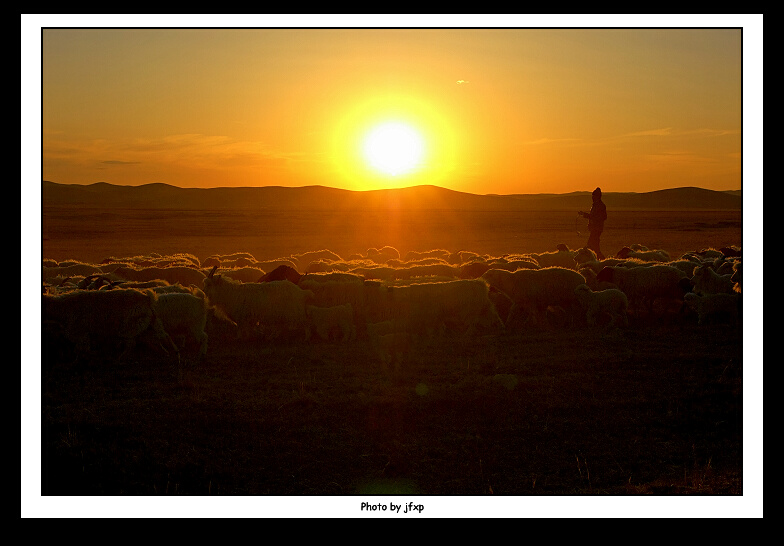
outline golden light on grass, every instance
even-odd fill
[[[333,134],[331,152],[334,165],[342,181],[354,190],[365,190],[404,187],[423,184],[437,184],[455,169],[458,141],[457,136],[444,115],[435,106],[409,97],[395,96],[372,99],[358,105],[338,118],[337,126]]]

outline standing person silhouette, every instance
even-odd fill
[[[601,200],[602,194],[601,188],[597,187],[592,193],[592,197],[593,203],[590,212],[578,211],[579,215],[589,220],[588,227],[590,234],[586,246],[595,252],[598,258],[602,261],[605,257],[600,250],[600,236],[603,230],[604,224],[607,217],[606,206]]]

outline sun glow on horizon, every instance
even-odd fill
[[[363,156],[370,166],[383,173],[394,177],[403,174],[409,173],[420,168],[426,152],[426,145],[418,131],[406,123],[394,121],[390,121],[375,127],[364,138],[362,149]]]
[[[354,189],[360,190],[393,188],[424,184],[436,184],[454,171],[457,142],[454,129],[446,120],[446,116],[430,104],[408,97],[396,96],[368,100],[343,113],[337,120],[332,143],[332,157],[337,171],[342,179]]]

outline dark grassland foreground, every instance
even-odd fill
[[[366,494],[486,495],[742,495],[742,391],[741,330],[722,325],[699,326],[689,319],[661,320],[640,317],[626,330],[546,328],[472,338],[449,336],[427,342],[403,358],[399,371],[384,369],[366,340],[344,343],[237,343],[214,339],[204,362],[179,365],[139,347],[125,362],[112,363],[103,358],[67,365],[45,351],[42,384],[42,495],[345,495]]]
[[[178,368],[177,362],[140,348],[119,364],[106,357],[67,365],[70,355],[44,354],[41,379],[42,495],[349,495],[364,494],[485,495],[742,495],[742,331],[723,325],[698,326],[692,318],[670,316],[666,320],[634,317],[628,330],[545,328],[476,338],[448,337],[431,341],[405,356],[399,373],[385,371],[366,339],[348,343],[236,343],[212,335],[205,361]],[[343,255],[389,244],[404,252],[440,248],[493,254],[554,250],[559,242],[576,249],[586,243],[585,226],[575,220],[576,211],[528,214],[443,213],[405,217],[302,214],[284,217],[246,213],[53,209],[43,211],[43,257],[98,262],[110,256],[187,252],[204,259],[211,254],[246,251],[263,260],[326,248]],[[611,212],[601,245],[608,256],[633,242],[669,251],[673,257],[702,248],[741,244],[741,212]]]

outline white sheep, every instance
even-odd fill
[[[172,285],[167,281],[160,279],[148,281],[125,281],[121,279],[116,279],[111,282],[124,289],[128,289],[130,288],[143,290],[146,289],[151,289],[158,293],[164,293],[168,291],[175,290],[170,288],[172,286],[182,286],[178,284]],[[110,274],[109,278],[113,278]]]
[[[96,265],[84,263],[70,263],[70,265],[62,265],[63,261],[60,265],[53,267],[48,267],[44,266],[42,269],[42,277],[44,282],[52,282],[57,278],[62,279],[69,277],[77,277],[75,276],[87,277],[91,275],[100,275],[104,273],[103,269]]]
[[[119,356],[120,360],[134,347],[143,334],[150,330],[151,337],[165,352],[178,350],[155,313],[155,307],[158,296],[152,290],[117,289],[108,291],[92,290],[77,290],[57,296],[43,295],[43,321],[56,324],[63,335],[74,347],[78,358],[93,353],[100,347],[120,345],[121,350]]]
[[[524,258],[503,261],[505,262],[493,262],[489,263],[491,269],[503,269],[509,271],[516,271],[519,269],[541,269],[541,266],[531,258],[530,259]]]
[[[634,258],[647,262],[667,262],[671,261],[670,254],[663,250],[651,250],[641,246],[642,245],[631,245],[640,249],[638,250],[628,247],[624,247],[617,253],[616,257],[623,259]]]
[[[619,265],[628,266],[641,265],[646,263],[640,260],[613,258],[606,258],[600,261],[593,250],[586,247],[583,247],[575,251],[574,260],[577,271],[589,269],[597,275],[605,266],[615,266]]]
[[[365,280],[363,276],[356,273],[335,271],[330,272],[314,273],[301,276],[297,282],[301,287],[303,282],[317,282],[321,283],[326,282],[356,282],[361,283]]]
[[[481,255],[475,252],[462,250],[453,253],[448,256],[446,262],[450,264],[457,266],[464,264],[477,259],[482,259]]]
[[[400,254],[398,250],[394,247],[386,245],[378,249],[378,253],[376,258],[382,261],[382,263],[392,259],[399,260],[400,258]]]
[[[606,289],[598,291],[594,291],[586,284],[581,284],[574,290],[579,302],[586,313],[586,320],[588,325],[592,326],[596,325],[599,319],[606,316],[609,317],[609,326],[621,325],[628,328],[628,298],[620,289]]]
[[[684,297],[684,303],[691,309],[697,313],[698,319],[698,324],[703,325],[725,322],[732,326],[736,326],[740,322],[741,308],[741,295],[738,293],[719,293],[702,295],[694,293],[687,293]]]
[[[198,357],[203,358],[207,351],[208,336],[205,330],[208,316],[208,307],[204,297],[204,293],[200,290],[183,292],[171,292],[158,294],[154,307],[156,315],[160,320],[165,330],[173,340],[179,341],[175,343],[181,351],[188,342],[195,342],[198,346]]]
[[[429,257],[431,258],[423,258],[406,261],[401,260],[397,259],[391,259],[386,261],[386,265],[391,267],[398,268],[417,265],[421,265],[444,264],[450,265],[449,262],[441,258]]]
[[[266,274],[265,271],[257,267],[249,266],[243,266],[245,267],[233,268],[235,269],[222,270],[222,274],[224,277],[228,277],[241,282],[256,282]]]
[[[700,265],[699,263],[689,259],[685,259],[681,258],[681,259],[666,262],[663,264],[678,268],[688,277],[692,277],[696,268]]]
[[[311,304],[315,306],[325,308],[350,304],[354,319],[355,328],[361,332],[366,318],[367,311],[366,290],[363,279],[357,275],[329,273],[324,275],[315,274],[302,276],[298,284],[302,289],[313,293]]]
[[[290,260],[297,264],[296,267],[298,271],[306,271],[308,266],[311,262],[319,260],[342,261],[342,259],[338,254],[326,249],[305,252],[304,253],[292,255],[289,259]]]
[[[653,307],[656,302],[668,302],[676,300],[682,302],[683,296],[689,289],[689,280],[685,273],[677,268],[666,265],[657,264],[646,266],[633,267],[611,266],[604,267],[597,277],[598,282],[611,282],[627,295],[630,307],[636,309],[647,308],[649,313],[653,311]]]
[[[348,271],[349,265],[341,261],[319,260],[314,260],[308,264],[304,270],[305,274],[314,273],[337,272],[344,271]]]
[[[344,342],[356,340],[357,334],[357,329],[355,323],[354,310],[350,303],[328,307],[320,307],[312,305],[305,306],[308,320],[308,340],[311,336],[314,330],[320,339],[326,341],[337,339]]]
[[[599,260],[595,252],[591,248],[583,247],[575,251],[573,259],[578,270],[585,267],[589,267],[597,273],[600,271],[603,266]]]
[[[725,257],[722,251],[718,249],[712,248],[707,248],[694,252],[704,261],[709,260],[713,260],[715,259]]]
[[[256,259],[252,253],[244,252],[236,252],[229,254],[215,254],[210,256],[201,262],[201,267],[212,267],[216,265],[220,267],[223,267],[230,263],[234,263],[238,260],[243,260],[243,263],[247,263],[256,262]]]
[[[130,281],[150,281],[158,279],[164,280],[172,284],[179,284],[186,286],[193,284],[200,287],[206,276],[203,272],[196,268],[184,266],[174,266],[172,267],[147,267],[139,269],[128,267],[120,267],[114,270],[114,275]]]
[[[408,262],[424,258],[440,258],[448,262],[448,259],[451,254],[448,250],[440,249],[433,249],[426,251],[408,251],[405,255],[403,261]]]
[[[564,244],[559,244],[556,251],[532,254],[533,259],[534,258],[541,268],[554,267],[559,267],[567,269],[576,269],[575,262],[575,257],[576,251],[572,251]]]
[[[574,290],[581,284],[585,284],[586,280],[580,273],[571,269],[554,267],[538,269],[522,269],[512,272],[500,269],[491,269],[482,276],[491,286],[508,296],[513,303],[507,324],[516,319],[520,312],[526,314],[525,323],[537,326],[549,306],[559,306],[571,313],[579,306]]]
[[[418,283],[402,286],[381,287],[379,292],[382,308],[380,318],[395,321],[409,332],[429,337],[444,334],[449,330],[467,335],[503,330],[503,324],[489,297],[489,286],[483,279],[438,282]],[[374,320],[380,317],[376,314]]]
[[[493,266],[483,261],[473,261],[475,262],[470,262],[461,266],[458,273],[458,277],[461,279],[475,279],[480,277]]]
[[[211,305],[220,308],[223,313],[238,325],[238,333],[240,337],[254,337],[261,335],[269,339],[285,336],[300,332],[305,336],[307,319],[305,306],[313,301],[314,294],[287,280],[258,283],[242,283],[215,274],[214,268],[203,281],[204,291]]]
[[[691,282],[694,292],[701,295],[723,293],[734,293],[735,282],[732,279],[732,274],[719,275],[709,264],[706,264],[696,267]]]
[[[259,261],[256,262],[251,266],[264,271],[271,272],[282,266],[295,271],[299,271],[297,264],[293,260],[286,258],[281,258],[279,259],[275,259]]]

